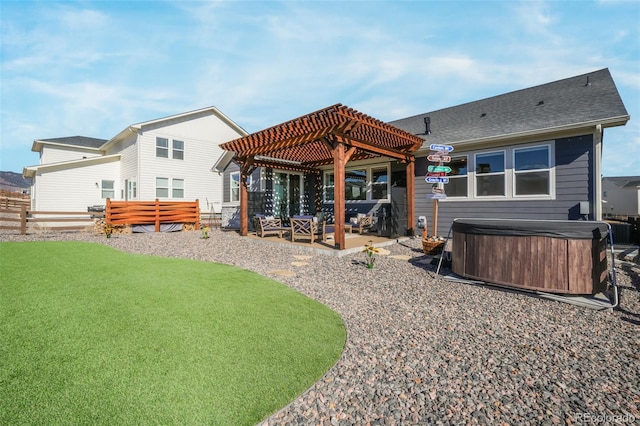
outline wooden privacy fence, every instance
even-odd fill
[[[195,229],[199,229],[200,225],[200,216],[199,203],[197,199],[193,202],[184,202],[160,201],[157,199],[154,201],[112,201],[108,198],[106,201],[105,220],[108,225],[136,225],[155,224],[155,232],[160,232],[160,223],[195,223]]]
[[[37,211],[28,209],[25,205],[18,210],[14,209],[7,209],[0,207],[0,229],[18,231],[23,235],[27,233],[27,229],[30,224],[39,224],[40,229],[47,230],[83,230],[94,225],[94,218],[99,217],[103,217],[103,213],[51,211]]]

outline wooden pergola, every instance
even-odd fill
[[[337,104],[323,109],[231,141],[219,146],[226,151],[234,152],[234,159],[240,166],[240,234],[244,236],[248,235],[248,196],[247,179],[257,167],[266,167],[306,173],[315,173],[320,180],[322,166],[333,164],[334,180],[335,246],[340,249],[345,249],[345,222],[338,219],[345,210],[345,170],[347,162],[385,156],[406,164],[407,197],[407,223],[412,233],[414,222],[414,152],[422,146],[424,139],[399,129],[341,104]]]

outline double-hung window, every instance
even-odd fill
[[[183,160],[184,158],[184,141],[177,140],[173,140],[172,143],[172,149],[173,147],[172,154],[172,158],[175,159]]]
[[[168,158],[169,150],[169,146],[168,139],[166,138],[156,137],[156,157],[164,158]]]
[[[108,180],[102,180],[101,183],[101,197],[105,199],[110,198],[111,199],[115,197],[115,193],[114,182],[116,181]]]
[[[182,179],[172,179],[172,197],[175,198],[184,198],[184,180]]]
[[[159,198],[167,198],[169,195],[169,179],[164,177],[156,177],[156,197]]]
[[[520,196],[543,195],[550,195],[550,147],[547,145],[535,147],[519,148],[514,149],[514,196]]]
[[[345,171],[345,200],[367,200],[367,174],[365,169],[356,169],[354,170],[349,170]]]
[[[485,197],[506,196],[505,185],[505,151],[488,152],[475,155],[475,166],[476,164],[475,180],[476,184],[475,189],[477,197]]]
[[[445,187],[447,197],[468,197],[468,161],[467,156],[458,156],[456,157],[452,157],[451,161],[447,165],[452,169],[448,176],[449,182]]]
[[[240,199],[240,185],[241,183],[240,172],[231,172],[230,175],[230,202],[238,202]],[[251,185],[252,181],[252,177],[248,175],[247,180],[247,185]]]

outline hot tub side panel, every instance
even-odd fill
[[[606,289],[607,268],[606,259],[606,241],[580,240],[553,238],[538,236],[500,236],[454,233],[453,240],[452,271],[464,277],[507,286],[539,291],[568,294],[595,294]]]

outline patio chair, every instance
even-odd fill
[[[365,215],[359,214],[355,221],[350,221],[347,225],[351,225],[351,232],[357,232],[361,234],[368,231],[373,224],[373,214],[367,216]]]
[[[284,230],[282,224],[281,219],[277,219],[260,214],[255,214],[256,235],[263,238],[267,235],[278,235],[281,239],[283,234]]]
[[[293,243],[297,239],[309,239],[312,244],[317,237],[322,234],[322,230],[317,221],[313,216],[299,216],[297,215],[290,218],[291,230],[290,228],[291,236],[291,240]]]

